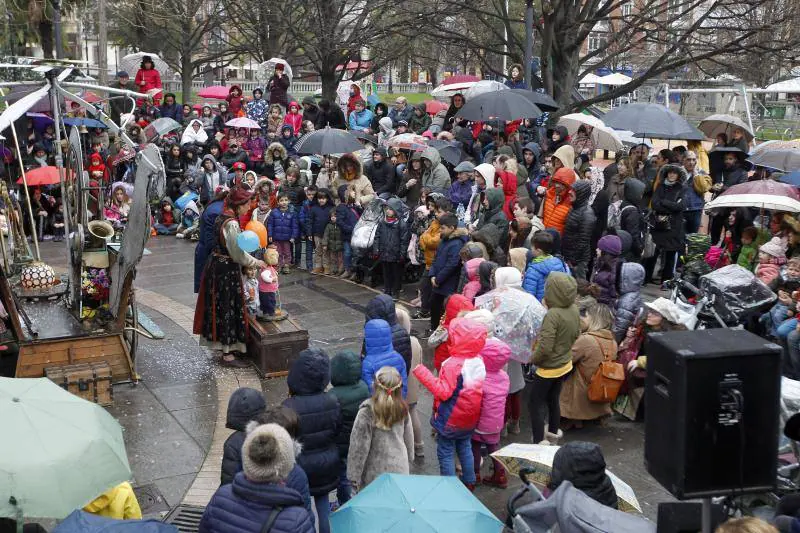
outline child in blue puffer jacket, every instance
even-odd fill
[[[348,185],[341,185],[337,190],[340,203],[335,208],[337,222],[341,229],[342,238],[344,250],[344,271],[341,276],[344,279],[351,279],[355,277],[351,264],[352,256],[351,241],[353,230],[361,215],[361,208],[355,204],[353,198],[348,197],[347,193]]]
[[[406,398],[407,388],[407,369],[403,357],[394,349],[392,341],[392,331],[387,321],[380,319],[372,319],[367,322],[364,329],[365,354],[362,363],[362,379],[368,386],[370,393],[374,392],[373,385],[375,375],[381,367],[388,366],[396,368],[402,377],[402,397]]]
[[[269,242],[276,245],[279,253],[279,265],[283,274],[289,273],[289,266],[292,262],[291,246],[299,237],[299,226],[298,215],[294,210],[290,209],[288,195],[281,193],[278,198],[278,208],[271,211],[267,220],[268,234]]]
[[[568,266],[560,257],[553,255],[555,251],[555,242],[553,234],[547,231],[537,231],[531,240],[533,258],[527,266],[523,282],[523,289],[534,296],[541,302],[544,297],[544,291],[546,279],[551,272],[559,272],[570,273]]]
[[[305,188],[305,198],[299,208],[299,221],[301,236],[300,242],[295,244],[294,251],[294,256],[295,264],[300,268],[303,243],[305,243],[306,257],[306,269],[310,272],[313,268],[313,258],[314,244],[313,239],[308,239],[307,226],[310,218],[311,208],[316,202],[317,186],[310,185]]]

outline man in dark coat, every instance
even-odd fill
[[[310,348],[302,351],[291,365],[287,379],[290,397],[284,401],[283,405],[292,409],[297,413],[299,421],[298,441],[302,444],[302,451],[296,460],[308,475],[310,492],[315,501],[321,532],[329,532],[329,517],[330,510],[328,496],[329,492],[336,488],[339,481],[340,461],[336,438],[341,428],[341,412],[338,400],[333,393],[325,391],[330,381],[330,358],[323,349]]]
[[[394,166],[387,160],[387,150],[383,147],[377,147],[372,154],[372,161],[365,166],[364,171],[372,184],[376,195],[380,195],[386,193],[395,194],[397,190],[396,174]]]
[[[365,323],[373,319],[380,319],[384,320],[389,324],[392,334],[392,343],[394,348],[403,358],[406,364],[406,369],[410,368],[411,362],[411,343],[409,334],[398,322],[394,303],[390,295],[382,294],[375,297],[367,303],[365,314]],[[362,354],[365,353],[362,344]]]
[[[250,388],[244,387],[238,389],[230,396],[227,409],[226,428],[235,430],[226,440],[223,447],[223,453],[221,475],[221,485],[231,483],[236,473],[242,470],[242,446],[245,440],[247,424],[266,410],[266,402],[261,391]]]
[[[233,140],[228,144],[228,150],[223,154],[220,162],[226,169],[231,170],[235,162],[242,162],[249,168],[251,163],[247,154],[239,145],[237,141]]]
[[[279,104],[285,112],[288,107],[287,93],[290,85],[290,81],[288,77],[284,72],[284,65],[280,63],[275,65],[275,72],[268,82],[267,87],[269,94],[269,105]]]
[[[439,217],[441,240],[437,248],[434,260],[427,275],[431,278],[432,291],[431,298],[431,330],[436,329],[444,311],[444,304],[446,297],[454,293],[459,280],[461,267],[460,251],[468,239],[466,230],[458,227],[458,220],[455,214],[448,213]]]
[[[175,94],[173,93],[165,93],[164,101],[159,108],[160,118],[171,118],[178,122],[180,122],[182,118],[182,105],[177,104]]]
[[[315,129],[323,129],[326,127],[330,127],[336,129],[347,129],[346,121],[343,113],[340,107],[336,104],[332,104],[329,100],[324,99],[319,102],[320,111],[317,123],[315,125]]]
[[[135,107],[135,102],[126,96],[122,96],[112,95],[109,101],[110,111],[110,117],[116,124],[120,125],[120,118],[121,114],[132,113]],[[119,71],[117,74],[117,83],[111,87],[113,88],[132,91],[139,92],[139,88],[130,79],[129,74],[125,71]]]
[[[571,210],[566,219],[564,229],[562,246],[564,259],[569,265],[576,279],[587,279],[587,271],[592,252],[591,245],[592,235],[596,220],[596,216],[588,202],[591,194],[591,183],[584,180],[578,180],[573,184],[572,191],[574,198]]]

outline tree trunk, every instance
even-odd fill
[[[53,27],[50,21],[43,20],[38,25],[41,45],[43,52],[43,57],[46,59],[54,59],[54,46]]]
[[[322,98],[330,101],[334,106],[336,99],[336,92],[338,84],[338,76],[335,70],[335,62],[326,62],[323,68],[320,72],[320,76],[322,84]]]
[[[191,56],[191,54],[182,54],[181,59],[181,69],[182,93],[182,101],[185,103],[191,101],[192,93],[193,67]]]

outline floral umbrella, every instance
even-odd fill
[[[387,141],[387,146],[395,148],[409,150],[420,152],[428,148],[427,139],[419,135],[411,133],[406,133],[398,135],[391,138]]]

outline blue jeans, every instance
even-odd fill
[[[347,477],[347,461],[346,457],[340,459],[340,473],[339,484],[337,488],[337,498],[340,506],[344,505],[352,496],[352,486]]]
[[[782,340],[786,340],[791,332],[795,330],[799,320],[795,318],[785,319],[782,323],[780,323],[776,329],[776,336]]]
[[[330,510],[330,506],[328,494],[318,496],[314,496],[314,502],[319,521],[319,533],[330,533],[330,525],[329,520]]]
[[[345,270],[350,270],[351,268],[352,251],[351,244],[349,239],[343,239],[343,262]]]
[[[437,437],[437,456],[440,467],[440,475],[445,476],[456,476],[455,463],[455,454],[458,454],[462,469],[462,482],[469,484],[475,484],[476,478],[471,443],[471,439],[469,436],[459,439],[449,439],[439,435]]]

